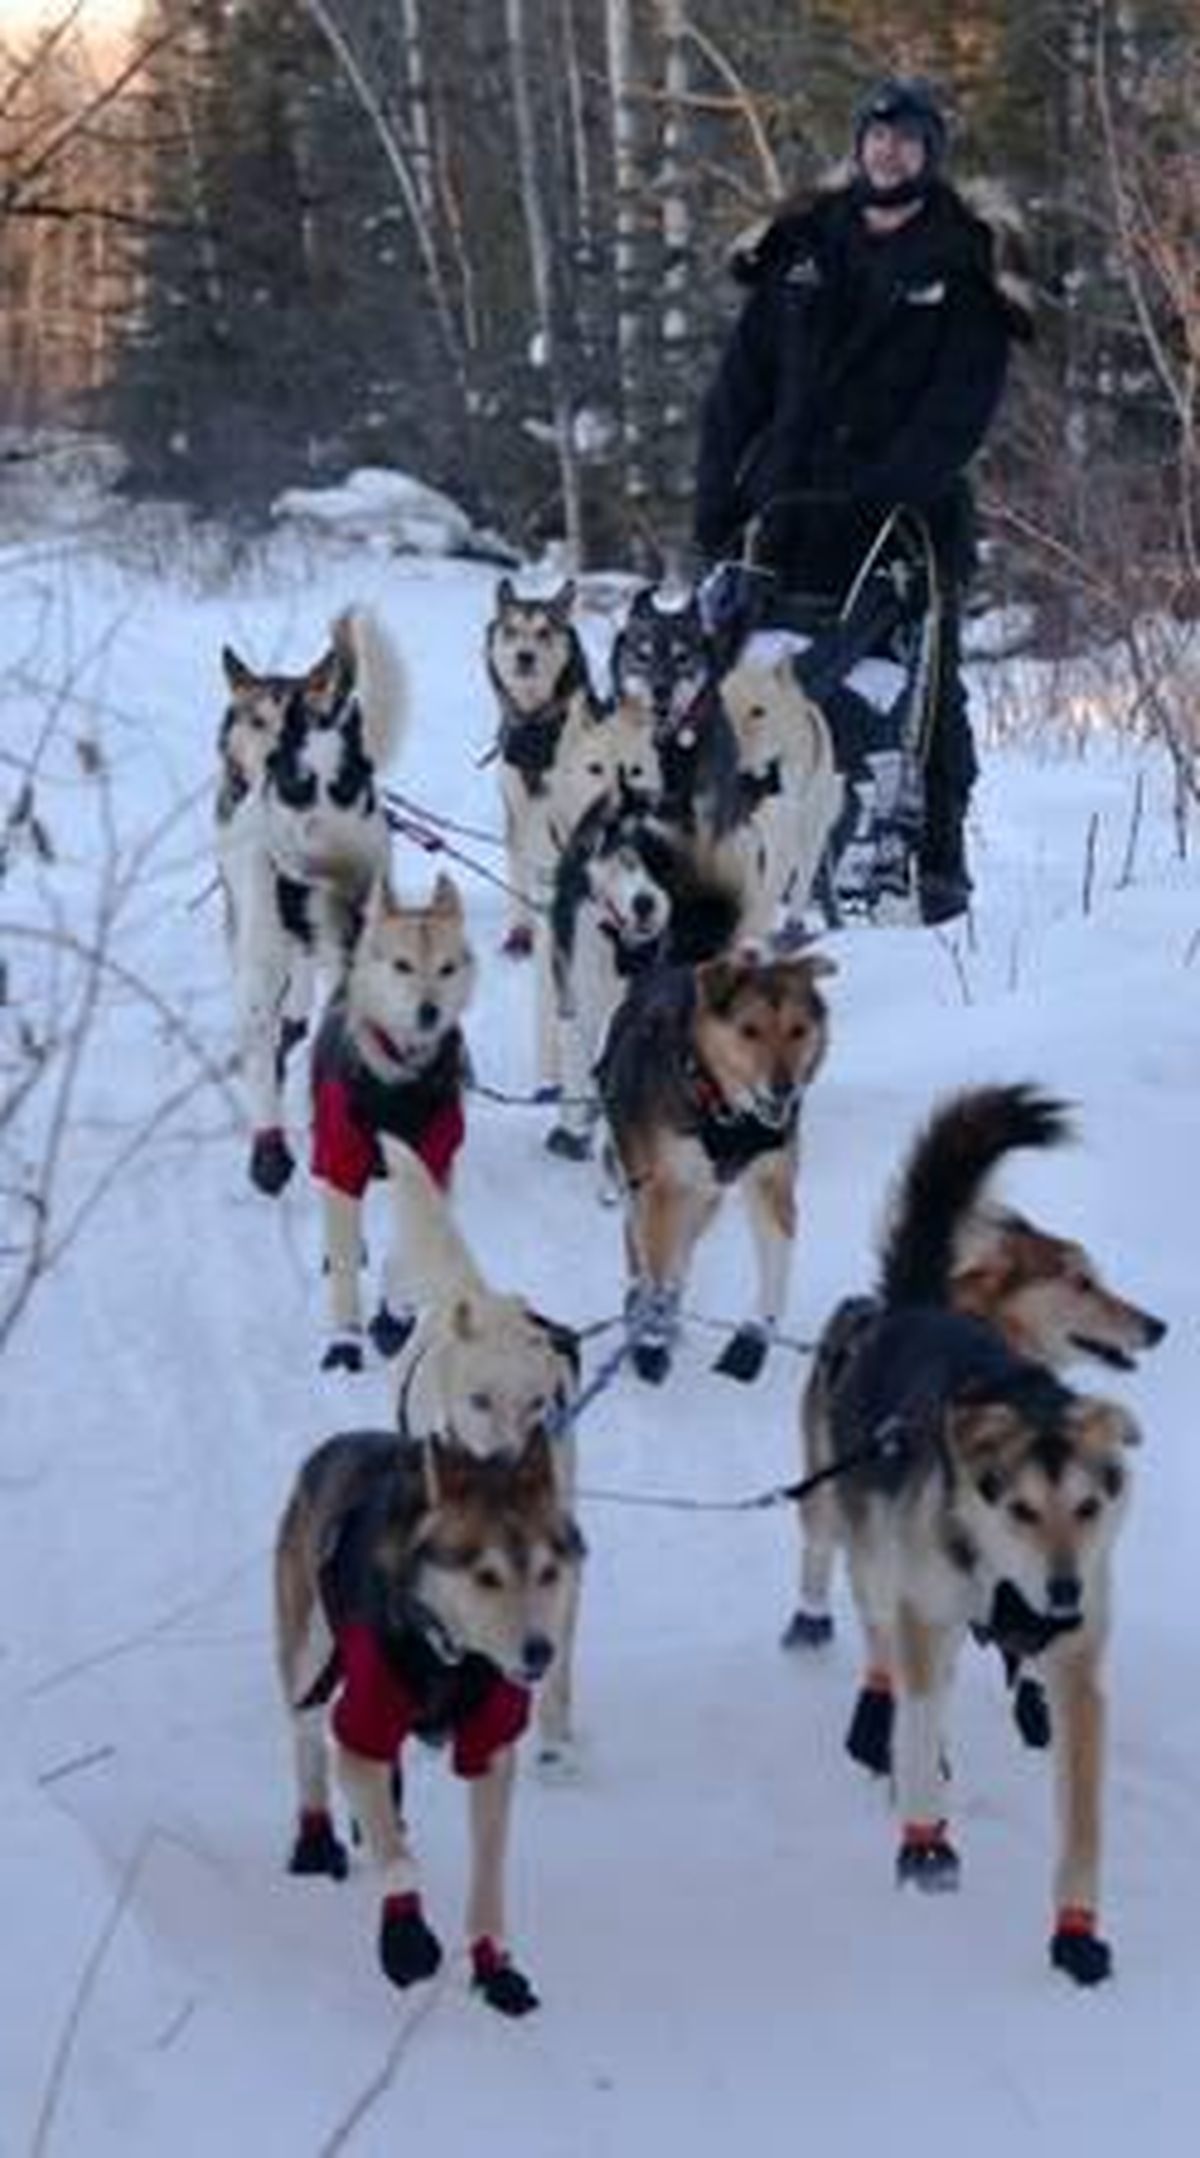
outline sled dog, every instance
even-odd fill
[[[1132,1369],[1139,1354],[1159,1343],[1166,1331],[1163,1321],[1111,1290],[1082,1246],[1044,1231],[1013,1210],[964,1198],[947,1288],[949,1308],[993,1326],[1013,1353],[1057,1372],[1084,1356],[1120,1370]],[[782,1639],[787,1647],[817,1647],[833,1638],[830,1589],[837,1544],[838,1509],[832,1487],[823,1484],[801,1508],[800,1600]],[[877,1640],[846,1742],[853,1757],[878,1774],[890,1772],[893,1689],[891,1661]],[[1073,1136],[1064,1107],[1046,1098],[1009,1090],[1007,1109],[994,1127],[1001,1154],[972,1156],[977,1192],[1004,1154],[1020,1146],[1052,1147]],[[827,1360],[819,1349],[802,1405],[801,1438],[804,1471],[822,1468],[828,1458]],[[1042,1693],[1022,1658],[1006,1657],[1017,1724],[1028,1744],[1049,1743],[1049,1718]],[[946,1106],[939,1129],[971,1133],[969,1094]]]
[[[345,965],[370,884],[387,870],[389,833],[375,787],[375,770],[395,749],[406,718],[407,696],[400,659],[374,617],[358,610],[335,621],[330,649],[305,675],[256,675],[227,647],[222,658],[231,699],[220,731],[217,803],[217,848],[233,974],[239,1040],[253,1133],[249,1175],[261,1191],[277,1193],[292,1174],[294,1159],[283,1128],[282,1089],[287,1053],[306,1030],[319,969],[336,979]]]
[[[452,1767],[469,1782],[470,1866],[466,1927],[474,1988],[498,2012],[519,2017],[539,2005],[534,1987],[506,1949],[505,1861],[517,1742],[528,1722],[532,1692],[558,1656],[582,1558],[582,1539],[560,1492],[547,1436],[535,1430],[519,1452],[474,1453],[449,1434],[418,1439],[376,1430],[337,1434],[303,1464],[281,1519],[275,1553],[276,1640],[280,1679],[293,1733],[299,1819],[288,1865],[293,1873],[345,1877],[349,1857],[331,1816],[327,1705],[339,1782],[383,1887],[377,1954],[386,1977],[400,1989],[432,1976],[442,1960],[441,1944],[426,1915],[403,1807],[402,1748],[411,1735],[449,1744]],[[466,1301],[457,1322],[467,1348],[473,1320]]]
[[[662,770],[662,805],[665,813],[684,828],[715,840],[734,828],[743,813],[738,781],[738,742],[720,692],[716,649],[705,628],[695,593],[673,606],[651,585],[635,594],[625,621],[614,640],[610,663],[614,702],[639,704],[650,714]]]
[[[485,664],[500,709],[496,748],[499,757],[509,884],[509,921],[503,949],[515,956],[533,949],[534,920],[517,895],[538,896],[552,868],[553,849],[548,829],[549,781],[571,705],[578,698],[586,709],[595,706],[586,655],[572,617],[577,593],[574,580],[567,580],[548,598],[520,597],[509,577],[501,577],[496,586],[493,611],[485,630]]]
[[[387,1138],[384,1147],[396,1220],[394,1250],[403,1253],[404,1279],[420,1314],[398,1369],[399,1428],[415,1438],[448,1433],[471,1454],[519,1453],[532,1435],[554,1428],[553,1460],[566,1502],[574,1490],[575,1452],[569,1417],[580,1369],[578,1339],[572,1329],[543,1315],[520,1296],[493,1291],[477,1268],[445,1197],[411,1149]],[[567,1773],[573,1767],[572,1666],[577,1599],[573,1591],[564,1620],[559,1654],[538,1702],[538,1763],[549,1771]]]
[[[677,1331],[681,1296],[695,1244],[715,1213],[724,1189],[739,1183],[746,1194],[758,1255],[758,1316],[738,1328],[717,1360],[717,1369],[742,1381],[757,1377],[784,1304],[795,1221],[802,1099],[824,1056],[829,1020],[818,982],[837,968],[823,953],[768,962],[735,954],[694,968],[664,968],[633,984],[614,1015],[597,1069],[600,1095],[626,1194],[627,1318],[634,1369],[653,1384],[666,1376]]]
[[[363,1249],[361,1218],[363,1197],[371,1180],[385,1172],[379,1143],[384,1134],[407,1141],[440,1184],[447,1186],[464,1133],[463,1095],[467,1069],[461,1023],[473,989],[476,970],[458,888],[441,873],[427,902],[415,905],[398,901],[383,879],[373,886],[344,981],[334,993],[322,1018],[311,1060],[313,1140],[312,1171],[322,1190],[330,1330],[322,1366],[360,1371],[364,1361],[359,1283]],[[382,1354],[396,1353],[411,1326],[411,1296],[404,1294],[394,1265],[388,1294],[372,1320],[371,1333]]]
[[[843,781],[836,769],[829,726],[819,707],[805,695],[796,680],[789,653],[770,659],[744,658],[721,679],[721,697],[738,741],[738,785],[743,815],[729,843],[740,851],[747,898],[746,935],[763,939],[803,914],[842,805]]]
[[[561,1037],[562,1105],[560,1118],[546,1138],[549,1150],[567,1159],[583,1159],[590,1152],[592,1129],[599,1108],[591,1072],[609,1020],[628,982],[658,966],[698,962],[716,956],[732,942],[741,918],[740,892],[698,848],[629,791],[616,804],[602,798],[579,823],[557,866],[551,916],[552,960]]]
[[[957,1237],[991,1168],[1012,1148],[1053,1143],[1065,1131],[1062,1106],[1029,1087],[996,1087],[961,1094],[937,1113],[910,1156],[885,1244],[878,1294],[844,1301],[822,1333],[803,1410],[811,1464],[843,1464],[829,1485],[870,1661],[895,1681],[895,1791],[902,1827],[896,1877],[928,1890],[957,1887],[960,1863],[946,1823],[945,1716],[956,1659],[969,1625],[1013,1657],[1040,1656],[1052,1704],[1060,1822],[1050,1960],[1082,1985],[1108,1976],[1112,1952],[1096,1930],[1104,1710],[1101,1665],[1109,1612],[1109,1562],[1129,1496],[1124,1454],[1140,1437],[1123,1407],[1069,1390],[1047,1366],[1012,1350],[994,1324],[950,1308]]]

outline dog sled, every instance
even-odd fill
[[[751,531],[743,559],[719,563],[700,584],[699,599],[706,627],[721,650],[723,669],[744,658],[769,661],[786,648],[801,687],[821,708],[829,725],[846,796],[815,885],[815,897],[831,927],[855,920],[890,922],[917,920],[917,858],[925,826],[925,776],[938,704],[943,591],[928,525],[919,514],[903,509],[890,512],[869,545],[843,603],[783,586],[777,573],[755,557],[761,518]]]

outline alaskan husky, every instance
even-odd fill
[[[739,1182],[746,1193],[758,1254],[759,1306],[756,1318],[739,1327],[719,1357],[716,1369],[741,1381],[757,1377],[783,1310],[795,1222],[802,1099],[824,1056],[828,1033],[827,1008],[817,983],[837,968],[824,954],[767,962],[735,955],[692,968],[664,968],[633,984],[612,1021],[598,1066],[600,1094],[626,1194],[627,1318],[634,1369],[655,1384],[669,1371],[684,1284],[695,1245],[717,1210],[723,1191]]]
[[[534,946],[534,919],[518,895],[534,898],[544,885],[552,863],[552,846],[547,826],[549,782],[568,715],[577,697],[587,709],[596,707],[585,652],[573,619],[577,586],[568,579],[551,598],[521,597],[507,576],[496,585],[493,611],[484,633],[487,671],[500,708],[497,741],[505,824],[509,894],[509,921],[503,949],[512,956],[528,954]]]
[[[305,1461],[283,1513],[274,1556],[278,1670],[294,1736],[298,1821],[289,1863],[292,1873],[345,1877],[349,1856],[333,1825],[326,1729],[327,1703],[339,1781],[384,1888],[377,1947],[383,1973],[400,1989],[432,1976],[442,1960],[442,1947],[424,1912],[418,1871],[403,1814],[402,1747],[409,1736],[451,1741],[453,1769],[470,1783],[471,1855],[466,1927],[474,1986],[499,2013],[520,2017],[539,2005],[534,1988],[505,1946],[504,1874],[516,1744],[528,1721],[533,1689],[555,1662],[572,1606],[583,1544],[560,1490],[546,1435],[534,1432],[520,1451],[477,1455],[450,1435],[420,1439],[369,1430],[332,1437]]]
[[[1044,1231],[1010,1209],[970,1201],[965,1184],[947,1293],[950,1309],[994,1326],[1012,1352],[1056,1372],[1085,1357],[1120,1370],[1134,1369],[1136,1357],[1163,1339],[1165,1323],[1111,1290],[1082,1246]],[[967,1094],[946,1105],[933,1129],[946,1137],[961,1129],[966,1134],[977,1194],[1003,1155],[1019,1147],[1049,1147],[1073,1136],[1063,1105],[1027,1091],[994,1091],[995,1117],[991,1132],[1001,1151],[990,1158],[981,1142],[986,1127],[972,1123],[973,1108],[986,1109],[987,1096]],[[786,1647],[820,1647],[833,1638],[830,1591],[837,1541],[837,1503],[830,1486],[822,1485],[801,1509],[800,1601],[782,1638]],[[892,1669],[877,1656],[860,1693],[847,1738],[852,1757],[879,1775],[890,1772],[893,1695]],[[1021,1659],[1008,1655],[1006,1664],[1017,1724],[1027,1743],[1042,1747],[1050,1742],[1049,1716],[1041,1687]],[[801,1436],[805,1470],[822,1467],[829,1434],[825,1360],[818,1354],[803,1406]]]
[[[717,955],[733,941],[741,916],[740,892],[683,836],[629,791],[615,805],[604,798],[581,820],[558,863],[551,916],[553,970],[561,1034],[562,1110],[547,1138],[548,1150],[568,1159],[584,1159],[590,1151],[593,1125],[599,1110],[591,1071],[609,1021],[629,981],[661,965],[694,963]]]
[[[721,696],[715,645],[707,633],[695,593],[673,606],[652,585],[637,592],[613,644],[610,664],[614,701],[640,703],[652,718],[655,744],[662,767],[662,806],[666,815],[685,829],[715,840],[732,830],[744,814],[738,781],[738,742]]]
[[[233,970],[240,1048],[253,1130],[250,1175],[260,1190],[276,1194],[289,1180],[295,1161],[283,1128],[282,1089],[287,1051],[306,1031],[319,968],[337,979],[345,964],[371,883],[387,871],[388,827],[375,788],[375,768],[395,751],[404,723],[408,700],[401,661],[377,622],[363,611],[335,621],[329,653],[304,675],[256,676],[226,647],[223,663],[231,698],[218,741],[217,845]]]
[[[361,1218],[363,1196],[371,1179],[384,1173],[379,1141],[386,1134],[411,1144],[438,1182],[447,1186],[464,1133],[463,1093],[468,1069],[461,1023],[475,983],[475,968],[458,887],[443,873],[426,904],[402,904],[381,879],[372,890],[344,980],[325,1011],[312,1054],[313,1173],[322,1188],[330,1327],[322,1366],[357,1371],[363,1366],[363,1334],[359,1284],[363,1246]],[[411,1297],[401,1294],[394,1266],[389,1294],[371,1321],[374,1344],[384,1355],[397,1352],[412,1324]]]
[[[1014,1146],[1045,1144],[1062,1133],[1062,1108],[1030,1088],[1000,1087],[964,1094],[936,1116],[910,1158],[884,1250],[878,1296],[844,1301],[822,1334],[803,1410],[811,1465],[842,1465],[830,1487],[870,1661],[896,1680],[895,1789],[902,1827],[896,1877],[934,1891],[958,1886],[960,1864],[946,1822],[945,1715],[957,1655],[969,1625],[1016,1658],[1041,1656],[1052,1703],[1060,1820],[1050,1961],[1081,1984],[1095,1984],[1111,1971],[1111,1950],[1096,1930],[1104,1716],[1101,1665],[1108,1624],[1110,1555],[1129,1499],[1125,1453],[1141,1436],[1123,1407],[1069,1391],[1044,1365],[1013,1352],[993,1325],[949,1308],[956,1238],[990,1168]]]
[[[729,843],[738,847],[745,861],[746,936],[766,938],[802,917],[842,806],[844,783],[836,768],[829,726],[821,710],[798,686],[788,652],[773,658],[746,657],[721,679],[721,697],[738,741],[739,783],[743,817]]]

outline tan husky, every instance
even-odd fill
[[[299,1816],[289,1870],[343,1878],[349,1863],[331,1814],[327,1706],[339,1781],[384,1887],[377,1952],[386,1976],[401,1989],[434,1975],[442,1948],[424,1913],[418,1872],[403,1812],[402,1749],[409,1736],[451,1741],[453,1770],[470,1783],[471,1857],[466,1926],[474,1985],[495,2010],[517,2017],[537,2006],[537,1994],[506,1948],[504,1877],[516,1744],[528,1720],[531,1693],[558,1655],[582,1556],[582,1540],[560,1492],[547,1437],[534,1434],[521,1450],[479,1457],[450,1437],[423,1440],[369,1431],[332,1437],[305,1462],[286,1506],[277,1537],[275,1572],[278,1666],[294,1737]]]
[[[946,1829],[945,1716],[957,1654],[969,1626],[1015,1660],[1039,1657],[1052,1704],[1060,1821],[1051,1961],[1083,1985],[1108,1976],[1112,1952],[1096,1931],[1104,1716],[1101,1664],[1109,1617],[1109,1560],[1129,1495],[1124,1453],[1140,1436],[1123,1407],[1069,1391],[1043,1364],[1013,1352],[994,1325],[950,1308],[957,1237],[989,1170],[1012,1147],[1052,1143],[1064,1130],[1061,1106],[1028,1087],[997,1087],[957,1096],[935,1116],[910,1157],[884,1251],[878,1295],[845,1300],[822,1333],[804,1406],[808,1464],[840,1470],[828,1484],[871,1664],[895,1684],[895,1790],[902,1826],[897,1878],[931,1890],[957,1887],[960,1861]]]
[[[443,873],[425,903],[403,903],[382,880],[373,888],[345,980],[325,1010],[312,1055],[313,1173],[322,1186],[330,1333],[323,1360],[325,1368],[362,1369],[363,1327],[359,1282],[363,1248],[361,1209],[368,1183],[384,1172],[379,1140],[386,1134],[412,1145],[438,1181],[447,1185],[464,1132],[463,1096],[467,1062],[461,1023],[475,983],[475,968],[459,890]],[[395,1287],[396,1307],[383,1304],[371,1324],[380,1353],[396,1353],[411,1325],[411,1301]]]
[[[721,698],[737,735],[743,819],[726,842],[744,864],[743,887],[748,901],[744,926],[747,937],[764,938],[802,916],[842,805],[844,782],[836,769],[829,727],[819,707],[806,697],[796,680],[789,652],[773,658],[748,656],[721,679]]]
[[[825,1054],[829,1021],[817,982],[837,969],[824,954],[767,962],[749,957],[718,958],[695,968],[662,968],[634,983],[612,1020],[597,1071],[601,1099],[626,1193],[627,1319],[633,1368],[651,1384],[663,1380],[669,1368],[682,1294],[695,1245],[715,1214],[725,1189],[740,1183],[746,1194],[758,1254],[758,1315],[735,1331],[715,1367],[740,1381],[756,1378],[783,1310],[794,1234],[802,1099]]]

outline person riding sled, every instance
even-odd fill
[[[963,828],[976,762],[961,671],[959,628],[963,596],[974,565],[974,514],[966,468],[984,441],[1000,402],[1011,344],[1032,335],[1032,309],[1019,220],[995,189],[953,187],[943,176],[948,128],[931,88],[919,80],[886,79],[856,110],[850,169],[803,206],[790,206],[740,243],[731,266],[749,293],[702,406],[693,541],[704,565],[748,559],[769,572],[781,611],[759,610],[759,620],[792,623],[786,602],[799,595],[845,625],[796,661],[799,678],[826,708],[840,765],[847,770],[861,757],[861,705],[837,696],[838,677],[888,633],[861,603],[861,574],[878,542],[879,569],[901,595],[914,555],[925,554],[921,596],[935,626],[921,739],[916,871],[921,918],[936,923],[965,912],[970,892]],[[889,536],[908,531],[909,563],[889,549]]]

